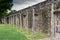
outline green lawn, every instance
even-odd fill
[[[0,40],[32,40],[32,32],[29,28],[28,33],[27,35],[26,30],[24,27],[21,32],[19,26],[18,28],[14,27],[13,28],[10,24],[10,26],[7,24],[0,24]],[[35,33],[34,35],[34,39],[37,40],[39,39],[48,37],[49,36],[43,33]]]
[[[29,40],[25,37],[27,36],[23,36],[25,35],[23,34],[19,32],[18,32],[16,28],[9,27],[8,25],[0,25],[0,40]]]

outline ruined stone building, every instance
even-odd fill
[[[59,35],[55,35],[60,33],[60,0],[47,0],[45,1],[44,1],[35,5],[29,7],[18,11],[14,14],[8,15],[10,16],[5,17],[5,19],[4,19],[7,23],[16,25],[21,27],[22,28],[23,27],[27,29],[28,31],[28,29],[32,29],[32,31],[39,32],[41,32],[52,35],[56,37]]]

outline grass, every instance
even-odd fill
[[[34,40],[42,39],[45,38],[50,37],[48,35],[44,33],[36,32],[34,35]],[[22,31],[19,31],[26,36],[29,40],[32,40],[32,30],[30,29],[28,30],[28,34],[25,28],[23,28]],[[18,30],[20,30],[19,28]]]
[[[48,37],[48,35],[43,33],[36,32],[34,35],[34,40],[42,39]],[[30,40],[32,40],[32,31],[30,29],[28,35],[25,30],[21,32]]]
[[[25,35],[23,34],[19,32],[18,32],[16,28],[12,29],[14,28],[7,26],[9,25],[0,25],[0,40],[29,40],[25,37],[27,36],[23,36]]]
[[[0,40],[28,40],[32,40],[32,30],[29,29],[28,32],[29,33],[27,33],[25,28],[22,29],[22,31],[20,31],[20,27],[17,27],[17,29],[15,25],[13,28],[11,24],[10,26],[7,24],[3,25],[5,24],[1,24],[0,27]],[[48,37],[49,36],[43,33],[38,33],[38,32],[34,34],[34,40],[36,40]],[[29,39],[27,39],[27,38],[28,38]]]

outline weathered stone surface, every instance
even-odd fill
[[[60,11],[55,12],[55,9],[59,9],[60,8],[59,4],[60,5],[59,1],[60,3],[60,1],[57,0],[55,1],[50,0],[52,1],[48,0],[45,0],[47,1],[42,2],[27,8],[21,10],[10,16],[7,17],[9,17],[8,20],[10,17],[10,24],[11,22],[11,16],[15,15],[14,16],[14,23],[16,26],[16,14],[17,16],[18,21],[17,22],[19,26],[20,24],[20,15],[19,15],[21,12],[21,16],[22,20],[21,18],[22,22],[22,26],[26,28],[27,26],[27,11],[28,13],[28,28],[32,29],[32,27],[34,27],[35,32],[41,32],[49,34],[51,34],[51,26],[52,28],[51,23],[51,4],[54,4],[54,8],[52,9],[54,9],[54,13],[60,12]],[[36,19],[33,20],[33,7],[34,9],[34,18]],[[35,21],[34,23],[36,24],[33,26],[33,21]]]

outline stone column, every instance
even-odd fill
[[[11,26],[13,24],[12,19],[12,15],[11,18]]]
[[[14,26],[14,14],[13,16],[13,28]]]
[[[28,10],[27,13],[27,21],[26,19],[27,23],[26,22],[27,25],[26,27],[27,31],[28,34]]]
[[[7,24],[6,17],[4,19],[4,24]]]
[[[9,16],[9,28],[11,25],[11,16]]]
[[[1,21],[2,19],[2,23],[3,25],[3,21],[4,21],[2,17]]]
[[[18,25],[18,24],[17,21],[18,21],[17,18],[17,14],[16,16],[16,29]]]
[[[11,23],[11,15],[10,17],[10,25]]]
[[[5,22],[7,25],[7,17],[5,17]]]
[[[32,31],[35,32],[34,27],[35,29],[35,15],[34,17],[35,11],[33,7],[33,20]]]
[[[54,34],[54,4],[52,2],[51,7],[51,35],[53,38]]]
[[[5,23],[5,16],[4,18],[4,25]]]
[[[9,26],[10,24],[10,16],[9,18]]]
[[[32,40],[34,40],[34,36],[35,30],[34,31],[35,25],[35,18],[34,13],[35,15],[35,10],[36,9],[32,8],[33,12],[32,15],[33,13],[33,19],[32,30]]]
[[[10,17],[10,25],[11,23],[11,15]]]
[[[22,14],[20,12],[20,29],[22,32]]]
[[[12,17],[10,15],[11,22],[11,26],[12,24]]]

